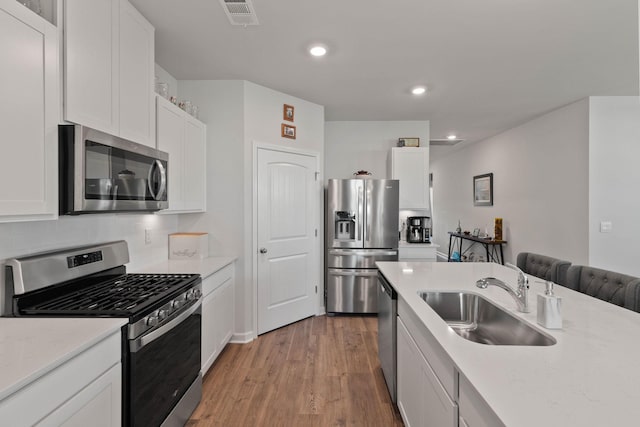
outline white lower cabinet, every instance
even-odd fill
[[[414,246],[400,246],[398,249],[398,261],[424,261],[437,262],[437,246],[428,246],[417,244]]]
[[[121,349],[121,331],[118,331],[17,391],[0,402],[0,424],[8,426],[57,426],[78,427],[83,426],[116,427],[121,425],[122,384]]]
[[[119,426],[121,422],[120,402],[122,373],[120,363],[95,380],[84,389],[62,405],[35,426],[42,427],[54,426],[73,427],[83,427],[87,426],[98,427],[112,427]]]
[[[460,373],[459,378],[459,414],[461,421],[460,426],[473,427],[500,427],[504,425],[489,407],[480,395],[464,376]]]
[[[400,318],[397,323],[397,380],[398,406],[404,422],[408,426],[418,427],[423,426],[455,427],[458,423],[458,412],[456,402],[451,398],[420,350]]]
[[[203,293],[204,297],[202,307],[202,349],[201,362],[203,375],[207,372],[222,350],[232,337],[234,326],[234,265],[230,264],[215,273],[203,279]]]

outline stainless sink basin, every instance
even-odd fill
[[[549,346],[556,344],[556,339],[536,329],[478,294],[462,292],[418,292],[419,296],[461,337],[474,342],[491,345]]]

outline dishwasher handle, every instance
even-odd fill
[[[388,295],[393,299],[397,299],[397,293],[394,288],[390,285],[386,279],[382,274],[378,274],[378,282],[380,283],[381,289],[382,291]]]

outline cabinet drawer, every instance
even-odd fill
[[[117,365],[120,371],[121,347],[121,333],[119,331],[68,361],[0,402],[0,418],[2,425],[12,426],[27,425],[33,425],[57,408],[105,372]]]
[[[229,264],[211,275],[203,279],[203,295],[206,296],[215,290],[223,284],[233,278],[234,270],[233,264]]]

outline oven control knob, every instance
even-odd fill
[[[186,300],[191,300],[195,299],[194,291],[192,290],[188,290],[186,293]]]
[[[167,315],[168,315],[167,310],[161,309],[163,310],[159,310],[158,315],[158,320],[161,321],[165,319],[166,319]]]
[[[175,310],[176,309],[177,309],[182,305],[182,301],[177,299],[172,301],[171,302],[171,308]]]
[[[145,318],[145,324],[148,326],[156,326],[158,323],[158,316],[156,315],[150,315]]]
[[[192,292],[194,293],[194,299],[197,299],[201,297],[202,295],[202,293],[200,289],[196,289]]]

